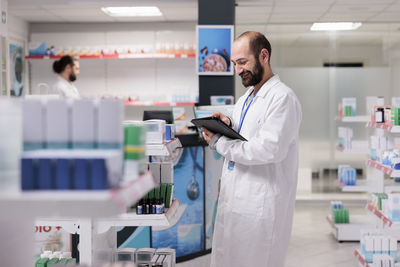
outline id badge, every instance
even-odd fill
[[[229,161],[228,166],[228,170],[233,170],[234,168],[235,162],[231,161]]]

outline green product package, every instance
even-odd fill
[[[70,264],[76,264],[76,259],[74,258],[69,258],[71,259],[67,259],[67,263]]]
[[[47,262],[50,260],[47,258],[42,258],[36,263],[36,267],[45,267],[47,266]]]
[[[160,192],[162,200],[165,205],[166,202],[166,198],[167,184],[161,184],[160,188]]]
[[[68,259],[67,258],[64,258],[60,259],[59,263],[62,264],[67,264],[68,263]]]
[[[47,267],[52,267],[56,264],[59,263],[59,259],[55,258],[52,259],[47,262]]]
[[[154,190],[150,190],[148,194],[148,198],[150,199],[154,198]]]
[[[158,198],[156,199],[160,198],[160,186],[156,187],[154,190],[155,194],[155,198]]]
[[[169,208],[172,202],[173,194],[173,190],[174,184],[168,184],[167,187],[166,197],[165,204],[165,208]]]
[[[344,109],[345,113],[343,114],[346,116],[353,116],[353,110],[352,106],[345,106]]]
[[[146,141],[146,126],[141,124],[129,124],[124,126],[124,143],[125,145],[136,146],[141,146],[145,145]]]
[[[145,158],[145,147],[134,147],[136,148],[125,146],[124,150],[124,159],[127,160],[140,160],[144,158]],[[136,151],[137,152],[132,152],[132,151]]]

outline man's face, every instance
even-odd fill
[[[232,61],[235,67],[236,73],[240,76],[242,80],[242,84],[246,87],[255,85],[261,82],[264,74],[264,68],[261,64],[259,58],[255,58],[253,53],[250,51],[248,42],[247,38],[243,38],[234,42],[232,49]]]
[[[72,83],[73,82],[77,79],[78,74],[79,76],[80,70],[80,66],[78,61],[74,61],[74,65],[72,66],[70,76],[69,74],[69,79]]]

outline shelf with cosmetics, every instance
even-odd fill
[[[182,149],[182,145],[178,138],[173,138],[173,139],[163,144],[147,144],[146,147],[146,155],[149,156],[169,156],[173,155],[176,151],[177,150]]]
[[[125,53],[123,54],[111,54],[89,55],[71,55],[75,58],[82,59],[188,59],[195,58],[195,54],[177,54],[155,53],[141,53],[135,54]],[[59,59],[63,56],[25,56],[25,60],[46,60]]]
[[[370,119],[370,117],[368,116],[336,116],[335,119],[336,120],[344,122],[355,122],[364,123],[369,121]]]
[[[359,234],[360,229],[374,229],[375,225],[371,222],[368,222],[368,218],[365,216],[351,216],[350,223],[335,223],[332,214],[326,216],[327,221],[331,227],[333,236],[339,241],[360,241],[360,232]]]
[[[25,216],[33,216],[76,217],[84,216],[87,217],[102,217],[118,215],[134,204],[147,192],[156,186],[153,176],[150,171],[146,173],[118,189],[108,190],[87,190],[65,191],[49,191],[51,190],[5,192],[0,195],[0,211],[8,213],[13,213],[14,211],[23,210]]]
[[[385,216],[382,212],[372,205],[373,204],[368,203],[366,206],[367,211],[368,210],[383,222],[384,226],[391,227],[393,223],[392,221]]]
[[[386,174],[391,177],[400,177],[400,170],[398,170],[394,169],[389,166],[383,164],[373,160],[369,159],[366,163],[367,165],[380,171],[385,174]]]

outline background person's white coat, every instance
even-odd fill
[[[260,89],[249,109],[244,121],[241,132],[248,142],[221,137],[216,144],[216,149],[225,159],[221,180],[221,187],[217,215],[214,232],[211,261],[211,267],[245,267],[250,266],[283,267],[291,233],[297,183],[298,161],[298,135],[301,118],[301,106],[294,92],[279,80],[278,75],[274,75]],[[238,101],[233,112],[233,127],[237,130],[243,104],[248,95],[253,91],[251,87]],[[227,170],[229,160],[235,161],[234,170]]]
[[[59,75],[57,75],[57,80],[55,84],[54,84],[52,88],[52,92],[53,94],[57,94],[62,98],[67,98],[76,99],[80,98],[80,95],[77,89],[72,83],[67,81],[62,77]]]

